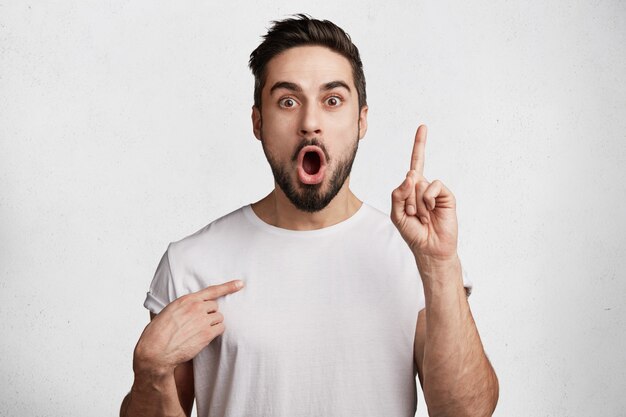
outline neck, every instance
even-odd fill
[[[363,203],[355,196],[349,188],[349,177],[336,196],[324,209],[314,213],[305,212],[296,208],[276,184],[274,190],[260,201],[252,204],[252,208],[257,216],[266,223],[278,227],[291,230],[314,230],[328,227],[341,222],[349,218],[356,213]]]

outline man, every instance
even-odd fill
[[[255,101],[252,112],[253,132],[261,143],[275,179],[275,189],[263,199],[220,218],[189,237],[171,244],[160,262],[145,303],[153,319],[141,335],[134,352],[134,384],[121,409],[121,416],[189,416],[195,396],[199,416],[413,416],[416,408],[416,378],[418,374],[431,416],[491,416],[498,397],[497,378],[485,354],[466,299],[457,247],[457,225],[454,195],[439,181],[428,182],[423,175],[426,127],[418,127],[408,175],[393,193],[391,219],[361,201],[349,190],[349,176],[358,145],[368,129],[365,81],[358,51],[344,31],[330,22],[299,16],[274,23],[260,46],[251,54],[250,65],[255,77]]]

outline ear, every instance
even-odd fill
[[[252,120],[253,130],[255,137],[259,140],[261,140],[262,135],[261,134],[262,123],[261,112],[259,108],[255,106],[252,107],[252,112],[251,116]]]
[[[368,107],[369,106],[365,105],[360,109],[359,116],[359,139],[361,139],[365,136],[367,129],[367,121]]]

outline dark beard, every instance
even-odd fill
[[[299,184],[300,191],[297,190],[295,185],[291,182],[287,170],[280,166],[273,157],[266,149],[263,140],[261,140],[264,152],[271,168],[275,181],[294,206],[299,210],[311,213],[317,212],[323,209],[332,201],[344,184],[351,171],[352,166],[358,149],[358,136],[353,147],[346,159],[337,162],[337,168],[330,179],[330,187],[328,191],[322,194],[321,189],[323,182],[319,184]],[[315,145],[320,147],[326,156],[327,162],[330,166],[330,159],[323,144],[316,139],[311,139],[302,141],[294,153],[292,161],[297,160],[297,156],[300,150],[306,146],[311,145]]]

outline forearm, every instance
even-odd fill
[[[177,391],[174,375],[173,373],[159,376],[136,375],[131,391],[123,401],[120,412],[120,417],[187,417],[180,403]]]
[[[498,397],[498,385],[496,376],[484,352],[480,338],[468,304],[462,282],[460,261],[455,256],[453,260],[442,262],[416,258],[424,286],[426,302],[426,332],[423,362],[423,389],[430,416],[489,416],[493,413]]]

